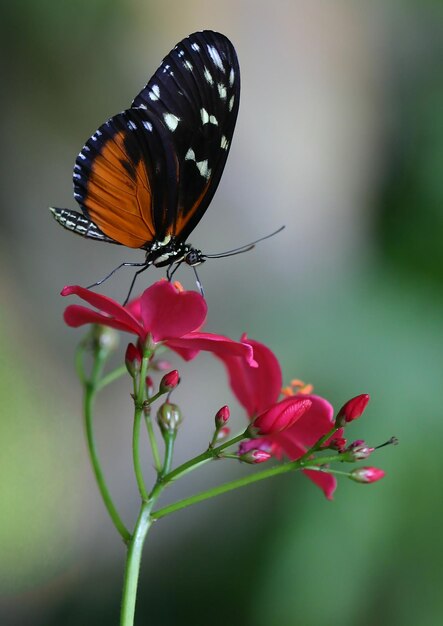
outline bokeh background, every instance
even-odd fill
[[[141,261],[141,253],[85,241],[62,230],[49,216],[48,205],[73,207],[71,169],[82,144],[106,118],[126,107],[174,44],[192,31],[209,27],[227,34],[236,45],[242,70],[242,99],[234,142],[218,193],[190,241],[209,253],[241,245],[286,223],[286,230],[246,255],[207,263],[200,270],[209,305],[208,329],[237,338],[243,331],[269,345],[280,357],[286,380],[296,377],[310,382],[337,407],[350,396],[367,391],[373,397],[364,418],[350,427],[349,438],[363,437],[375,446],[395,434],[402,445],[383,449],[372,459],[388,473],[377,485],[361,486],[342,479],[332,503],[300,475],[288,476],[190,508],[158,523],[148,538],[142,569],[136,624],[303,626],[374,624],[436,626],[443,618],[442,458],[443,290],[443,4],[436,1],[248,0],[161,0],[25,0],[1,3],[2,137],[0,240],[2,299],[0,341],[0,623],[5,626],[117,625],[124,550],[99,500],[85,449],[80,414],[80,389],[74,373],[73,352],[83,332],[65,328],[61,320],[64,303],[58,294],[63,284],[90,284],[123,260]],[[177,445],[177,463],[202,450],[208,439],[214,412],[228,402],[239,426],[244,418],[230,394],[222,367],[207,355],[185,366],[177,360],[183,380],[176,397],[186,417]],[[132,524],[139,506],[130,463],[131,416],[128,384],[125,380],[99,402],[96,431],[110,485],[127,524]],[[216,464],[176,485],[167,498],[175,499],[249,470],[236,465]],[[123,271],[103,288],[105,293],[122,299],[131,278]],[[193,289],[193,274],[185,267],[178,278]],[[153,270],[144,275],[151,282],[162,274]]]

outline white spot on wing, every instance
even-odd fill
[[[230,100],[229,103],[229,111],[232,111],[234,105],[234,101],[235,99],[234,95],[233,95]]]
[[[183,64],[185,68],[192,72],[193,69],[193,65],[189,62],[191,61],[185,60]]]
[[[234,84],[235,73],[233,68],[231,68],[229,78],[229,83],[232,88],[233,82]]]
[[[173,132],[174,132],[177,127],[178,123],[181,119],[175,115],[171,113],[164,113],[163,115],[166,126]]]
[[[196,165],[199,171],[202,176],[203,177],[208,180],[209,179],[211,174],[211,170],[208,167],[208,161],[206,158],[205,160],[196,162]]]
[[[221,138],[221,142],[220,144],[221,148],[227,150],[229,146],[229,142],[225,136],[223,135]]]
[[[146,130],[151,131],[152,131],[152,127],[153,128],[151,123],[147,121],[143,121],[143,125]]]
[[[208,45],[207,48],[209,54],[211,58],[214,63],[220,70],[224,71],[224,69],[222,61],[220,56],[217,50],[214,46]]]
[[[191,48],[195,51],[198,52],[200,50],[200,46],[196,43],[192,43],[194,44],[191,44]]]
[[[214,82],[211,74],[206,66],[205,65],[204,72],[204,76],[207,82],[211,85],[213,85],[213,81]]]
[[[204,125],[208,123],[211,123],[215,125],[218,125],[218,121],[214,115],[209,115],[205,108],[201,108],[200,112],[203,126]]]
[[[218,89],[219,95],[221,99],[226,99],[227,95],[227,91],[225,85],[222,83],[218,83]]]
[[[195,160],[195,153],[192,148],[189,148],[185,156],[185,160]]]
[[[205,108],[201,108],[200,112],[202,121],[203,126],[204,125],[209,122],[209,115]]]
[[[160,96],[160,90],[158,85],[153,85],[152,89],[151,90],[148,95],[149,95],[149,98],[154,101],[158,100]]]
[[[128,128],[131,130],[135,130],[137,129],[137,125],[131,120],[129,120],[127,124]]]

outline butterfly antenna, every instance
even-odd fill
[[[91,289],[92,288],[100,285],[106,281],[115,273],[120,269],[123,267],[136,267],[145,266],[145,263],[140,263],[124,262],[115,268],[107,275],[98,281],[88,286],[87,285],[87,289]]]
[[[217,253],[213,254],[203,255],[203,258],[221,258],[243,253],[252,250],[258,243],[270,238],[279,233],[286,227],[284,225],[275,231],[269,234],[254,241],[234,249],[229,250],[221,253]]]

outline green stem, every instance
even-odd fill
[[[149,352],[143,356],[137,388],[134,380],[134,404],[135,408],[134,413],[133,436],[132,442],[133,460],[134,470],[138,487],[142,500],[148,500],[148,492],[144,480],[140,457],[140,431],[141,419],[144,408],[144,403],[146,399],[146,376],[149,363]]]
[[[128,530],[121,519],[114,504],[106,483],[99,459],[96,446],[93,427],[93,410],[96,393],[96,381],[98,380],[104,364],[104,356],[100,349],[96,355],[90,381],[84,383],[84,417],[85,429],[89,455],[99,490],[106,508],[117,530],[120,534],[125,542],[129,540],[131,536]]]
[[[167,433],[164,435],[165,445],[165,453],[163,467],[160,473],[159,478],[161,479],[170,472],[171,467],[173,458],[174,445],[176,437],[176,431],[172,433]]]
[[[159,519],[177,511],[197,503],[211,498],[265,479],[292,471],[296,471],[302,469],[314,469],[319,470],[318,466],[335,461],[340,461],[340,454],[332,457],[324,457],[309,462],[309,464],[304,463],[303,458],[257,473],[250,475],[244,477],[207,490],[193,496],[184,499],[158,510],[150,515],[154,519]],[[168,480],[170,474],[164,478]]]
[[[155,501],[151,501],[142,503],[139,515],[135,526],[133,535],[129,542],[125,570],[121,609],[120,626],[133,626],[134,620],[137,589],[141,559],[144,542],[148,531],[153,521],[149,514]]]
[[[316,442],[299,460],[303,461],[308,458],[314,453],[322,448],[323,444],[331,438],[339,428],[334,425],[328,433],[327,433]]]
[[[117,368],[110,372],[106,375],[101,378],[97,383],[96,387],[97,391],[101,390],[105,387],[121,377],[127,373],[127,369],[125,365]]]
[[[165,483],[171,482],[211,460],[218,457],[221,451],[241,441],[246,437],[245,432],[242,433],[227,441],[215,448],[209,447],[208,450],[184,463],[171,472],[165,475],[163,479]]]
[[[139,443],[140,437],[140,431],[141,419],[143,408],[141,407],[136,407],[134,415],[133,434],[132,442],[134,470],[138,487],[142,500],[147,500],[148,496],[148,492],[144,480],[140,458],[140,447]]]
[[[153,456],[154,466],[157,473],[161,472],[162,464],[154,431],[150,409],[149,405],[148,407],[144,407],[144,414],[145,422]]]

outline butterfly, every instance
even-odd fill
[[[132,102],[131,107],[110,118],[88,140],[76,159],[73,175],[74,195],[82,211],[50,207],[57,222],[70,231],[87,238],[145,250],[145,262],[125,265],[143,266],[139,273],[150,266],[169,267],[184,262],[194,267],[209,257],[187,243],[187,239],[205,213],[219,184],[230,148],[239,107],[240,91],[240,70],[235,48],[226,36],[212,31],[202,31],[190,35],[177,44],[165,58],[153,76]]]

